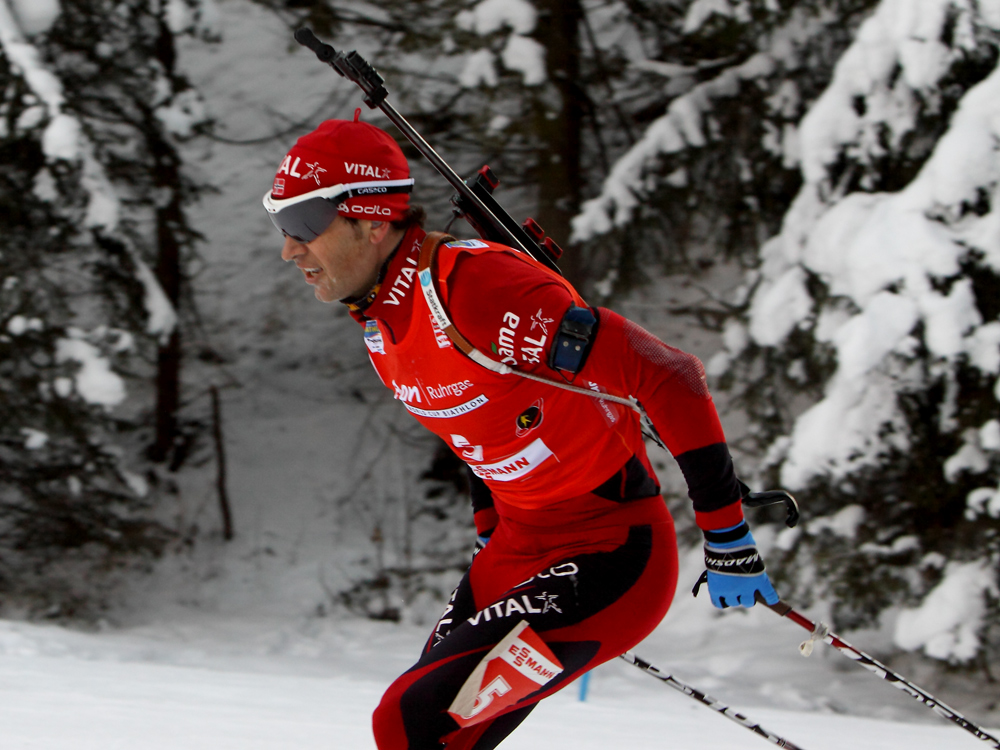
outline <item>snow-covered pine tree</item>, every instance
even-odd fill
[[[388,79],[394,103],[462,174],[470,174],[487,162],[502,179],[501,198],[519,219],[531,214],[560,245],[570,245],[570,223],[584,195],[597,191],[614,158],[634,143],[641,129],[665,110],[672,96],[701,80],[714,65],[688,67],[668,91],[649,68],[677,70],[683,66],[661,64],[671,44],[679,44],[684,2],[631,2],[543,0],[434,0],[419,3],[391,0],[372,6],[326,0],[257,0],[283,12],[290,25],[309,24],[339,47],[360,48]],[[559,262],[568,277],[580,283],[591,273],[586,254],[570,251]],[[423,196],[436,187],[431,204],[444,207],[452,191],[428,171],[420,183]],[[424,169],[418,158],[413,166]]]
[[[22,595],[31,605],[70,615],[88,596],[78,577],[109,569],[126,556],[157,551],[166,533],[152,518],[151,497],[136,445],[158,357],[176,331],[176,298],[170,300],[169,278],[182,278],[182,258],[169,250],[188,246],[193,236],[183,219],[182,204],[195,193],[180,175],[172,138],[187,134],[198,119],[197,97],[172,70],[173,34],[194,30],[198,3],[147,0],[35,2],[0,0],[0,188],[5,209],[0,220],[0,477],[0,587],[7,600]],[[134,385],[132,399],[126,400],[126,381]]]
[[[708,366],[734,388],[748,411],[765,460],[763,475],[800,494],[805,520],[800,529],[783,532],[767,559],[780,567],[778,589],[793,602],[828,602],[842,628],[871,624],[892,606],[901,607],[895,630],[897,646],[954,662],[994,662],[1000,653],[1000,199],[1000,5],[972,0],[882,0],[838,62],[831,83],[798,125],[802,186],[778,233],[763,247],[760,265],[747,279],[748,307],[744,319],[727,324],[726,351]]]
[[[203,109],[197,93],[176,69],[176,34],[210,35],[211,2],[203,0],[130,0],[126,3],[67,0],[41,48],[66,90],[69,110],[81,119],[95,150],[95,157],[104,165],[123,209],[117,228],[126,247],[150,267],[170,307],[183,312],[191,301],[184,299],[186,270],[197,238],[184,216],[184,205],[197,197],[198,187],[185,176],[174,141],[193,136],[204,123]],[[156,379],[155,432],[149,452],[153,460],[178,463],[174,450],[182,440],[177,419],[180,406],[181,326],[165,327],[161,321],[150,321],[148,332],[158,335]],[[106,270],[113,279],[116,250],[106,244],[112,261]],[[123,280],[135,276],[126,271]]]
[[[631,66],[642,75],[647,93],[631,106],[639,126],[636,142],[617,158],[595,196],[585,202],[573,225],[575,240],[584,244],[594,272],[606,277],[602,291],[624,290],[660,272],[690,274],[722,257],[752,266],[761,243],[779,229],[786,207],[800,186],[798,120],[829,82],[835,61],[850,42],[854,29],[877,0],[696,0],[692,2],[626,3],[641,34],[646,57],[631,60]],[[709,304],[710,316],[723,315],[730,306]]]

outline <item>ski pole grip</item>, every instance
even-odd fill
[[[761,604],[770,609],[780,616],[787,616],[792,609],[791,605],[785,603],[779,600],[776,604],[771,604],[767,603],[762,594],[758,591],[755,594],[755,602]]]
[[[783,490],[772,490],[774,491],[753,492],[744,497],[742,501],[745,506],[755,508],[784,502],[787,510],[787,515],[785,523],[788,528],[795,527],[799,521],[800,515],[797,502],[791,494]]]
[[[297,42],[313,51],[319,60],[325,63],[330,63],[333,58],[336,54],[336,50],[331,46],[319,40],[309,28],[304,27],[297,29],[294,33],[294,37]]]

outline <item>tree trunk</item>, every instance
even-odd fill
[[[181,243],[177,233],[184,225],[181,192],[179,159],[175,150],[167,140],[153,112],[147,112],[144,125],[145,135],[153,160],[153,182],[158,190],[165,191],[170,198],[156,209],[156,232],[157,252],[155,272],[157,279],[175,311],[180,309],[182,275]],[[177,416],[180,400],[180,380],[182,348],[178,313],[178,321],[166,342],[159,345],[156,380],[157,394],[154,441],[148,453],[153,461],[165,461],[171,453],[177,434]],[[157,56],[168,74],[172,76],[175,57],[173,36],[161,17],[161,32],[157,46]]]
[[[579,258],[568,246],[570,231],[570,219],[577,213],[581,199],[581,164],[582,132],[585,103],[579,84],[583,9],[579,0],[536,0],[539,16],[534,38],[546,49],[546,65],[549,83],[537,89],[532,103],[536,130],[541,140],[537,161],[537,182],[539,190],[537,220],[551,238],[562,246],[565,252],[559,264],[567,278],[576,285],[582,282]]]
[[[157,394],[154,443],[150,450],[150,457],[155,461],[165,461],[169,455],[177,434],[177,414],[180,396],[181,340],[178,322],[168,339],[159,345],[156,378]],[[181,268],[180,245],[173,229],[181,215],[176,183],[172,187],[173,194],[171,202],[165,207],[157,211],[157,250],[156,277],[175,310],[179,310],[181,285]],[[157,173],[163,171],[158,164]]]
[[[234,536],[231,507],[229,500],[227,486],[226,460],[223,433],[221,407],[218,389],[214,384],[210,389],[213,420],[213,439],[215,444],[217,469],[217,484],[218,496],[223,527],[223,538],[227,541],[233,540]]]

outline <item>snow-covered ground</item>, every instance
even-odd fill
[[[190,615],[143,627],[84,634],[50,626],[0,622],[0,735],[4,749],[89,750],[191,750],[374,749],[368,718],[393,672],[403,669],[423,638],[419,628],[352,621],[317,622]],[[696,631],[678,622],[679,644],[665,626],[640,651],[677,668],[676,676],[730,703],[766,728],[808,750],[910,748],[914,750],[979,746],[972,737],[926,713],[907,712],[891,688],[848,664],[849,672],[831,659],[813,656],[808,664],[797,655],[792,635],[761,611],[739,626]],[[640,750],[670,747],[676,750],[762,748],[764,740],[618,660],[594,671],[585,703],[574,686],[546,701],[504,745],[525,750],[630,748]],[[870,718],[871,714],[893,715],[896,719]],[[838,705],[830,696],[841,696],[846,703]]]
[[[373,749],[369,717],[385,687],[414,657],[440,604],[426,601],[405,610],[402,625],[358,619],[331,605],[329,591],[353,579],[357,557],[372,550],[363,532],[381,513],[378,498],[420,472],[399,449],[377,467],[375,493],[370,504],[345,502],[381,437],[409,420],[365,368],[364,347],[342,310],[318,305],[295,272],[279,262],[278,241],[259,204],[274,169],[293,137],[245,146],[197,142],[188,149],[203,178],[221,190],[192,211],[207,240],[197,284],[209,344],[229,361],[220,377],[236,538],[227,544],[213,531],[219,528],[211,465],[181,478],[181,496],[167,514],[179,530],[199,526],[193,545],[174,548],[150,576],[136,580],[117,607],[92,630],[0,620],[0,749],[84,750]],[[684,556],[676,604],[658,629],[636,653],[808,750],[975,747],[974,739],[826,647],[806,660],[797,651],[804,632],[766,610],[721,613],[687,593],[701,568],[697,549]],[[245,0],[218,0],[222,45],[187,44],[185,63],[225,138],[237,140],[263,137],[305,117],[350,116],[358,98],[337,76],[301,52],[290,56],[290,34],[275,17]],[[574,686],[544,703],[502,747],[526,750],[762,748],[765,741],[619,660],[594,670],[586,703]],[[972,718],[1000,727],[996,696],[977,694],[913,661],[905,673]],[[860,647],[881,656],[890,643],[889,634],[845,634]],[[323,111],[317,110],[332,90],[339,93]],[[762,548],[773,541],[762,527]]]

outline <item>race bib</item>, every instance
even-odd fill
[[[522,620],[509,634],[487,653],[460,690],[448,711],[454,720],[463,728],[491,719],[502,711],[538,690],[563,671],[563,666],[541,638]]]

